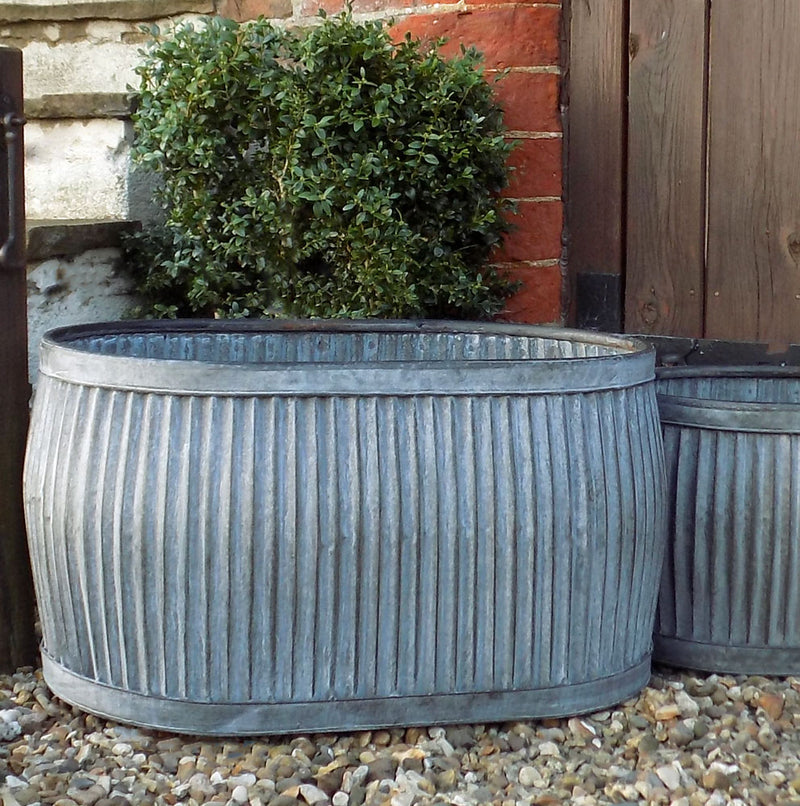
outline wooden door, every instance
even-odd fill
[[[800,341],[800,46],[800,0],[762,0],[751,5],[732,0],[572,0],[566,8],[570,35],[568,81],[570,105],[568,130],[568,230],[577,260],[574,266],[578,324],[592,324],[592,308],[581,310],[581,289],[598,283],[585,281],[594,272],[621,278],[619,297],[623,303],[617,321],[626,331],[714,338],[762,340],[777,345]],[[623,132],[618,149],[593,144],[619,156],[623,177],[618,191],[609,182],[591,181],[585,186],[572,170],[572,160],[591,159],[576,130],[588,129],[586,96],[599,95],[592,87],[593,74],[608,75],[616,90],[604,90],[604,95],[619,98],[619,127]],[[586,252],[601,255],[590,234],[601,226],[607,235],[615,230],[601,217],[586,225],[583,198],[601,199],[610,194],[615,203],[599,202],[594,210],[623,209],[619,261],[586,259]],[[624,33],[628,53],[620,54],[608,37],[599,56],[586,47],[587,30],[596,31],[608,25]]]
[[[800,41],[800,0],[759,0],[758,4],[714,0],[711,17],[708,171],[708,237],[706,283],[706,335],[722,338],[752,338],[779,343],[800,341]]]
[[[706,0],[630,0],[627,193],[628,197],[625,326],[629,332],[671,333],[689,336],[703,336],[705,205],[705,134]]]

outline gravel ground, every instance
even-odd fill
[[[24,670],[0,679],[0,795],[4,806],[137,806],[141,804],[226,804],[230,806],[384,806],[443,803],[465,806],[481,803],[548,806],[641,803],[687,806],[727,804],[800,804],[800,678],[701,676],[657,668],[648,687],[638,696],[613,709],[576,718],[500,724],[382,730],[349,734],[214,740],[176,736],[131,728],[78,712],[50,696],[39,671]]]

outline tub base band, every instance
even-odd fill
[[[220,736],[335,732],[383,727],[477,722],[481,723],[563,716],[600,710],[636,695],[648,682],[650,675],[650,656],[645,657],[639,664],[618,674],[592,681],[540,689],[417,696],[407,696],[315,702],[267,703],[262,702],[206,703],[150,696],[102,684],[71,672],[42,651],[44,679],[54,693],[69,704],[102,717],[154,729],[197,735]]]
[[[800,674],[800,646],[790,647],[768,647],[738,646],[704,643],[683,639],[655,635],[653,661],[667,665],[711,672],[731,674],[749,674],[782,676]]]

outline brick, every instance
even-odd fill
[[[562,6],[561,0],[513,0],[515,6],[527,6],[531,5],[542,6],[550,5],[557,6]],[[466,0],[468,6],[490,6],[509,5],[509,0]]]
[[[521,6],[535,5],[540,6],[546,5],[561,6],[561,0],[514,0],[514,5]],[[468,6],[488,6],[509,5],[509,0],[466,0]]]
[[[559,258],[561,253],[561,241],[563,221],[563,206],[561,201],[550,201],[542,202],[520,201],[518,205],[518,211],[516,215],[509,217],[514,229],[506,236],[503,246],[492,255],[493,262],[502,263],[521,261],[535,261]]]
[[[507,5],[509,4],[509,0],[466,0],[466,6],[478,6]],[[515,5],[527,5],[531,4],[540,5],[551,4],[557,6],[562,6],[562,0],[514,0]]]
[[[504,268],[510,278],[522,283],[520,290],[507,301],[506,308],[497,318],[503,321],[520,322],[534,324],[562,324],[562,278],[560,265],[536,266],[523,265]]]
[[[531,132],[560,132],[562,128],[559,104],[559,75],[546,73],[511,72],[496,83],[495,91],[497,99],[503,108],[505,124],[510,131]]]
[[[509,198],[528,198],[546,196],[562,196],[562,139],[551,139],[518,140],[508,160],[509,165],[514,168],[511,174],[509,184],[503,195]]]
[[[317,16],[319,10],[324,10],[328,15],[336,14],[344,9],[344,0],[302,0],[299,12],[301,17],[313,17]]]
[[[303,0],[300,10],[301,17],[312,17],[317,16],[319,10],[324,10],[328,15],[336,14],[342,11],[345,5],[344,0]]]
[[[218,7],[218,15],[240,21],[255,19],[261,16],[271,19],[282,19],[290,17],[293,12],[291,0],[221,0]]]
[[[486,68],[542,66],[554,66],[559,64],[559,31],[560,9],[556,4],[478,9],[472,11],[410,16],[393,27],[393,34],[399,39],[407,32],[428,42],[444,36],[448,40],[442,48],[442,53],[449,56],[458,55],[462,44],[466,46],[474,45],[483,53]]]

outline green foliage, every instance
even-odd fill
[[[450,61],[409,38],[396,45],[379,22],[356,23],[347,12],[301,32],[285,31],[262,19],[244,25],[213,17],[202,27],[185,26],[152,42],[138,71],[141,81],[135,121],[135,159],[161,176],[160,200],[166,213],[165,228],[134,239],[126,248],[152,315],[262,316],[278,313],[302,316],[486,317],[500,310],[513,286],[485,262],[508,228],[499,191],[506,185],[509,147],[503,136],[502,114],[481,71],[479,53],[468,49]]]

